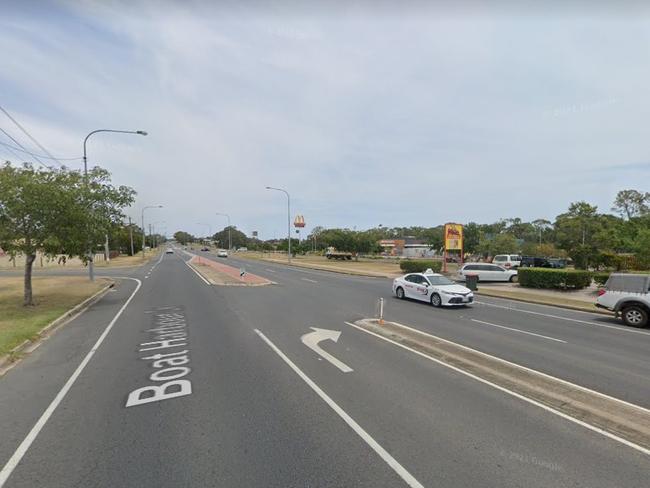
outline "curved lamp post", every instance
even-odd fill
[[[134,131],[130,131],[106,129],[99,129],[89,132],[84,140],[83,145],[83,153],[84,175],[87,184],[88,184],[87,175],[88,175],[87,164],[87,142],[90,137],[94,134],[101,132],[106,132],[130,134],[141,135],[146,136],[147,132],[142,130]],[[89,271],[89,277],[90,281],[94,281],[94,256],[92,250],[92,243],[89,243],[88,257],[89,259],[88,265]],[[143,252],[144,254],[144,247]]]
[[[287,198],[287,215],[288,235],[287,233],[288,239],[288,259],[289,265],[291,262],[291,235],[290,224],[291,220],[290,213],[290,197],[289,192],[283,189],[267,186],[266,187],[267,190],[271,190],[280,191],[286,194]]]

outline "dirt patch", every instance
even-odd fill
[[[545,375],[437,337],[426,334],[398,324],[387,322],[380,326],[376,320],[360,320],[356,325],[423,353],[428,356],[545,405],[574,418],[594,426],[644,448],[650,451],[650,410],[623,402]]]

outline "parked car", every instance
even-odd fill
[[[217,257],[222,257],[226,258],[228,257],[228,253],[227,250],[221,249],[217,251]]]
[[[517,269],[508,269],[494,264],[484,263],[467,263],[459,269],[459,278],[461,281],[465,281],[465,276],[469,274],[472,275],[477,275],[479,281],[492,281],[515,282],[517,281]]]
[[[394,279],[392,287],[394,294],[401,299],[410,298],[431,303],[434,307],[466,305],[473,302],[473,294],[471,290],[450,280],[446,277],[440,274],[434,273],[430,269],[423,273],[411,273]]]
[[[528,256],[522,256],[519,268],[520,267],[531,267],[552,268],[553,266],[548,258],[542,257]]]
[[[603,289],[599,290],[596,306],[602,308],[613,311],[619,316],[626,325],[639,328],[647,326],[650,314],[650,275],[646,274],[631,274],[613,273],[609,278]]]
[[[503,267],[507,269],[515,269],[519,267],[521,262],[521,255],[505,254],[495,255],[492,261],[492,263]]]

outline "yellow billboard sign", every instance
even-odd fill
[[[446,223],[444,231],[444,242],[446,251],[453,250],[463,250],[463,228],[462,224]]]

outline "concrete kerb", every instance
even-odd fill
[[[353,326],[470,377],[549,411],[644,453],[650,456],[650,410],[601,393],[470,348],[394,322],[385,322],[381,326],[375,319],[364,319],[348,325]]]
[[[91,306],[98,301],[116,284],[112,279],[104,278],[109,282],[104,287],[90,297],[73,307],[45,326],[37,333],[37,338],[33,340],[27,339],[0,358],[0,377],[6,374],[19,360],[22,353],[29,353],[36,349],[43,341],[57,329],[63,326],[83,313]]]

